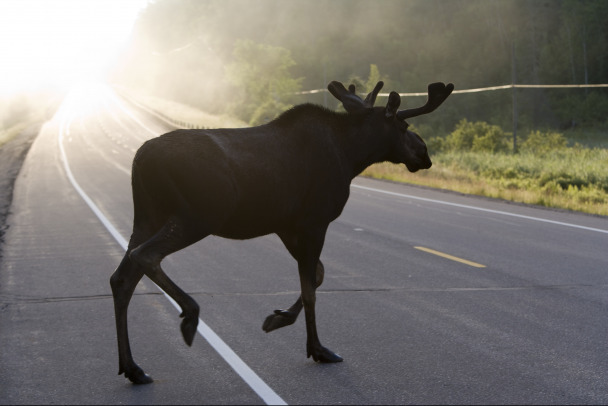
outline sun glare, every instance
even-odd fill
[[[0,54],[2,58],[0,65],[0,94],[44,86],[66,88],[78,82],[99,80],[127,39],[139,11],[147,4],[148,0],[0,0]]]

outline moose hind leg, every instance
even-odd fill
[[[262,327],[264,331],[268,333],[275,330],[295,323],[302,309],[303,309],[302,296],[300,295],[296,302],[287,310],[280,309],[276,310],[270,315],[266,317]],[[324,267],[321,261],[319,260],[316,267],[316,289],[322,284],[324,277]]]
[[[115,310],[115,314],[119,357],[119,375],[124,373],[126,378],[136,384],[147,384],[153,382],[152,378],[148,375],[134,362],[130,347],[128,334],[127,315],[128,307],[135,288],[143,274],[132,262],[129,258],[129,252],[127,252],[117,269],[111,277],[110,282],[112,290]]]
[[[143,272],[177,303],[183,311],[180,315],[183,319],[181,325],[181,331],[186,344],[190,346],[193,341],[197,328],[200,309],[196,301],[173,282],[162,269],[160,265],[163,258],[192,244],[209,235],[209,233],[202,232],[202,227],[197,227],[193,221],[186,226],[186,222],[173,217],[169,219],[159,232],[149,240],[132,251],[131,259],[142,266]]]

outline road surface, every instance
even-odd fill
[[[30,151],[18,178],[0,275],[0,403],[127,404],[286,404],[529,403],[608,403],[608,219],[549,210],[360,178],[353,182],[350,199],[341,217],[330,226],[322,256],[327,274],[317,296],[318,329],[322,343],[345,358],[342,364],[320,365],[306,358],[303,316],[295,325],[267,334],[260,327],[271,310],[288,307],[297,298],[299,287],[296,265],[275,235],[241,242],[210,237],[166,259],[163,266],[170,276],[201,304],[201,320],[208,328],[187,348],[179,332],[179,312],[149,279],[140,282],[129,310],[130,334],[135,360],[156,380],[152,385],[135,386],[119,375],[113,310],[109,278],[123,256],[133,217],[129,173],[134,152],[144,140],[168,131],[170,127],[116,96],[109,87],[93,86],[70,94],[53,120],[45,124]]]

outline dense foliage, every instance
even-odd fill
[[[325,93],[295,96],[296,91],[324,88],[330,80],[352,81],[369,88],[368,78],[382,78],[387,82],[386,89],[407,92],[424,92],[427,83],[438,80],[454,82],[458,90],[512,83],[513,55],[517,84],[567,84],[608,83],[608,3],[604,0],[417,0],[372,2],[364,0],[303,0],[295,1],[265,0],[155,0],[141,13],[122,64],[114,73],[113,80],[215,112],[226,112],[226,105],[246,121],[260,123],[289,104],[310,101],[335,107],[335,101]],[[565,129],[573,126],[603,128],[607,125],[608,89],[517,90],[518,123],[523,128],[549,127]],[[460,120],[485,121],[509,131],[512,121],[511,90],[455,95],[434,116],[434,120],[420,119],[420,126],[426,125],[437,134],[448,134]],[[410,105],[421,103],[421,98],[405,101]]]

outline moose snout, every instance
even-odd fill
[[[416,158],[406,162],[405,164],[408,170],[413,173],[419,171],[417,170],[425,169],[429,169],[432,165],[431,158],[427,155],[425,155],[421,157],[416,157]]]
[[[421,169],[428,169],[432,166],[432,162],[429,156],[427,154],[426,157],[424,159],[423,165]]]

